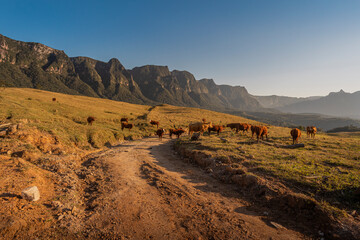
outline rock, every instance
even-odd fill
[[[29,201],[38,201],[40,198],[40,193],[37,187],[38,186],[33,186],[31,187],[26,188],[21,192],[21,196],[25,199]]]
[[[227,139],[220,137],[220,140],[225,143],[228,143],[229,141]]]
[[[285,229],[283,226],[277,223],[270,221],[270,224],[277,229]]]
[[[17,157],[21,158],[24,157],[25,153],[24,149],[23,151],[15,152],[10,155],[13,157]]]
[[[61,202],[57,201],[53,201],[51,202],[52,206],[55,210],[60,209],[64,206],[63,205]]]
[[[214,171],[210,168],[207,168],[206,171],[208,173],[212,173]]]

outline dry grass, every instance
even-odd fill
[[[160,126],[167,129],[175,125],[186,127],[190,121],[200,121],[204,117],[216,123],[235,121],[247,121],[240,117],[204,110],[164,105],[154,107],[150,106],[133,104],[103,99],[62,94],[33,89],[17,88],[7,88],[0,91],[0,121],[10,117],[10,122],[24,122],[27,127],[34,127],[58,137],[63,144],[68,145],[75,145],[83,149],[88,149],[92,147],[100,148],[108,143],[113,143],[124,140],[124,138],[137,139],[155,134],[156,127],[149,125],[149,119],[160,121]],[[130,133],[128,129],[121,130],[120,118],[127,117],[130,123],[136,124]],[[87,118],[92,115],[96,119],[92,126],[87,124]],[[56,97],[56,102],[51,100]]]
[[[355,196],[355,190],[360,187],[360,134],[353,133],[333,134],[331,135],[323,133],[317,134],[316,139],[311,139],[306,136],[306,132],[302,132],[302,136],[299,143],[305,143],[305,148],[290,149],[278,148],[260,143],[251,144],[250,134],[244,135],[235,134],[228,130],[219,136],[226,139],[230,142],[225,143],[216,136],[204,136],[199,142],[192,142],[186,137],[182,137],[181,144],[186,144],[190,148],[200,150],[215,157],[222,162],[226,164],[237,164],[244,167],[249,171],[257,175],[276,181],[280,181],[295,191],[304,193],[321,201],[328,202],[340,208],[360,210],[359,198]],[[293,143],[289,133],[291,129],[271,126],[269,130],[269,142],[280,145],[289,145]]]

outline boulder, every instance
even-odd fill
[[[38,186],[33,186],[31,187],[26,188],[21,192],[21,196],[25,199],[29,201],[38,201],[40,198],[40,193],[37,187]]]

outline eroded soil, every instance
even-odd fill
[[[285,227],[273,221],[268,220],[267,212],[247,210],[248,203],[241,199],[241,195],[235,185],[221,183],[199,168],[183,160],[172,150],[170,141],[166,139],[160,142],[157,138],[149,138],[140,141],[136,141],[117,146],[106,152],[92,158],[92,164],[100,164],[104,168],[107,175],[102,181],[98,181],[97,190],[92,194],[98,194],[96,199],[92,201],[96,206],[85,221],[85,236],[92,238],[149,239],[306,239],[310,237]]]

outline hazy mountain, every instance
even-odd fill
[[[277,108],[283,112],[298,113],[315,113],[333,116],[344,117],[348,117],[360,119],[360,91],[352,93],[347,93],[342,90],[338,92],[333,92],[326,96],[318,99],[314,100],[305,101],[292,104],[283,107]]]
[[[225,109],[246,110],[262,110],[261,106],[247,91],[244,87],[237,86],[217,85],[210,79],[196,80],[192,74],[186,71],[175,71],[170,72],[167,66],[149,66],[137,67],[128,71],[117,59],[113,58],[108,63],[85,57],[69,57],[62,51],[54,49],[39,43],[24,42],[13,40],[4,36],[0,35],[0,84],[10,87],[23,87],[34,88],[70,94],[79,94],[94,97],[106,98],[140,104],[152,104],[165,103],[175,105],[205,108],[220,111]]]
[[[204,108],[219,111],[245,115],[258,120],[280,125],[306,124],[313,125],[319,125],[324,128],[332,128],[352,124],[359,127],[359,122],[341,118],[323,119],[323,116],[311,115],[304,117],[293,114],[282,114],[276,110],[270,110],[262,107],[280,107],[281,110],[289,112],[311,112],[339,116],[349,116],[356,117],[360,116],[358,104],[360,92],[351,94],[342,92],[329,94],[329,96],[317,99],[283,97],[275,96],[261,97],[257,96],[253,97],[247,91],[245,87],[224,85],[218,85],[211,79],[196,80],[190,72],[175,70],[170,72],[167,66],[160,66],[148,65],[127,70],[115,57],[107,63],[86,57],[69,57],[62,51],[54,49],[39,43],[24,42],[13,40],[4,36],[0,35],[0,84],[9,87],[21,87],[34,88],[70,94],[104,98],[140,104],[146,104],[153,105],[163,103],[181,106]],[[314,123],[313,119],[319,120]]]
[[[131,70],[134,79],[140,88],[142,92],[146,97],[155,101],[175,105],[197,107],[211,109],[237,109],[242,110],[261,109],[260,104],[253,98],[250,95],[244,87],[223,85],[216,85],[212,79],[203,79],[199,81],[190,73],[186,71],[181,71],[175,70],[170,72],[167,66],[158,66],[149,65],[141,67],[137,67]]]
[[[252,96],[260,103],[262,107],[267,108],[278,108],[286,106],[292,104],[300,102],[302,102],[310,100],[315,100],[321,98],[321,96],[316,96],[301,98],[303,97],[297,98],[298,97],[279,96],[275,95],[267,96]]]

